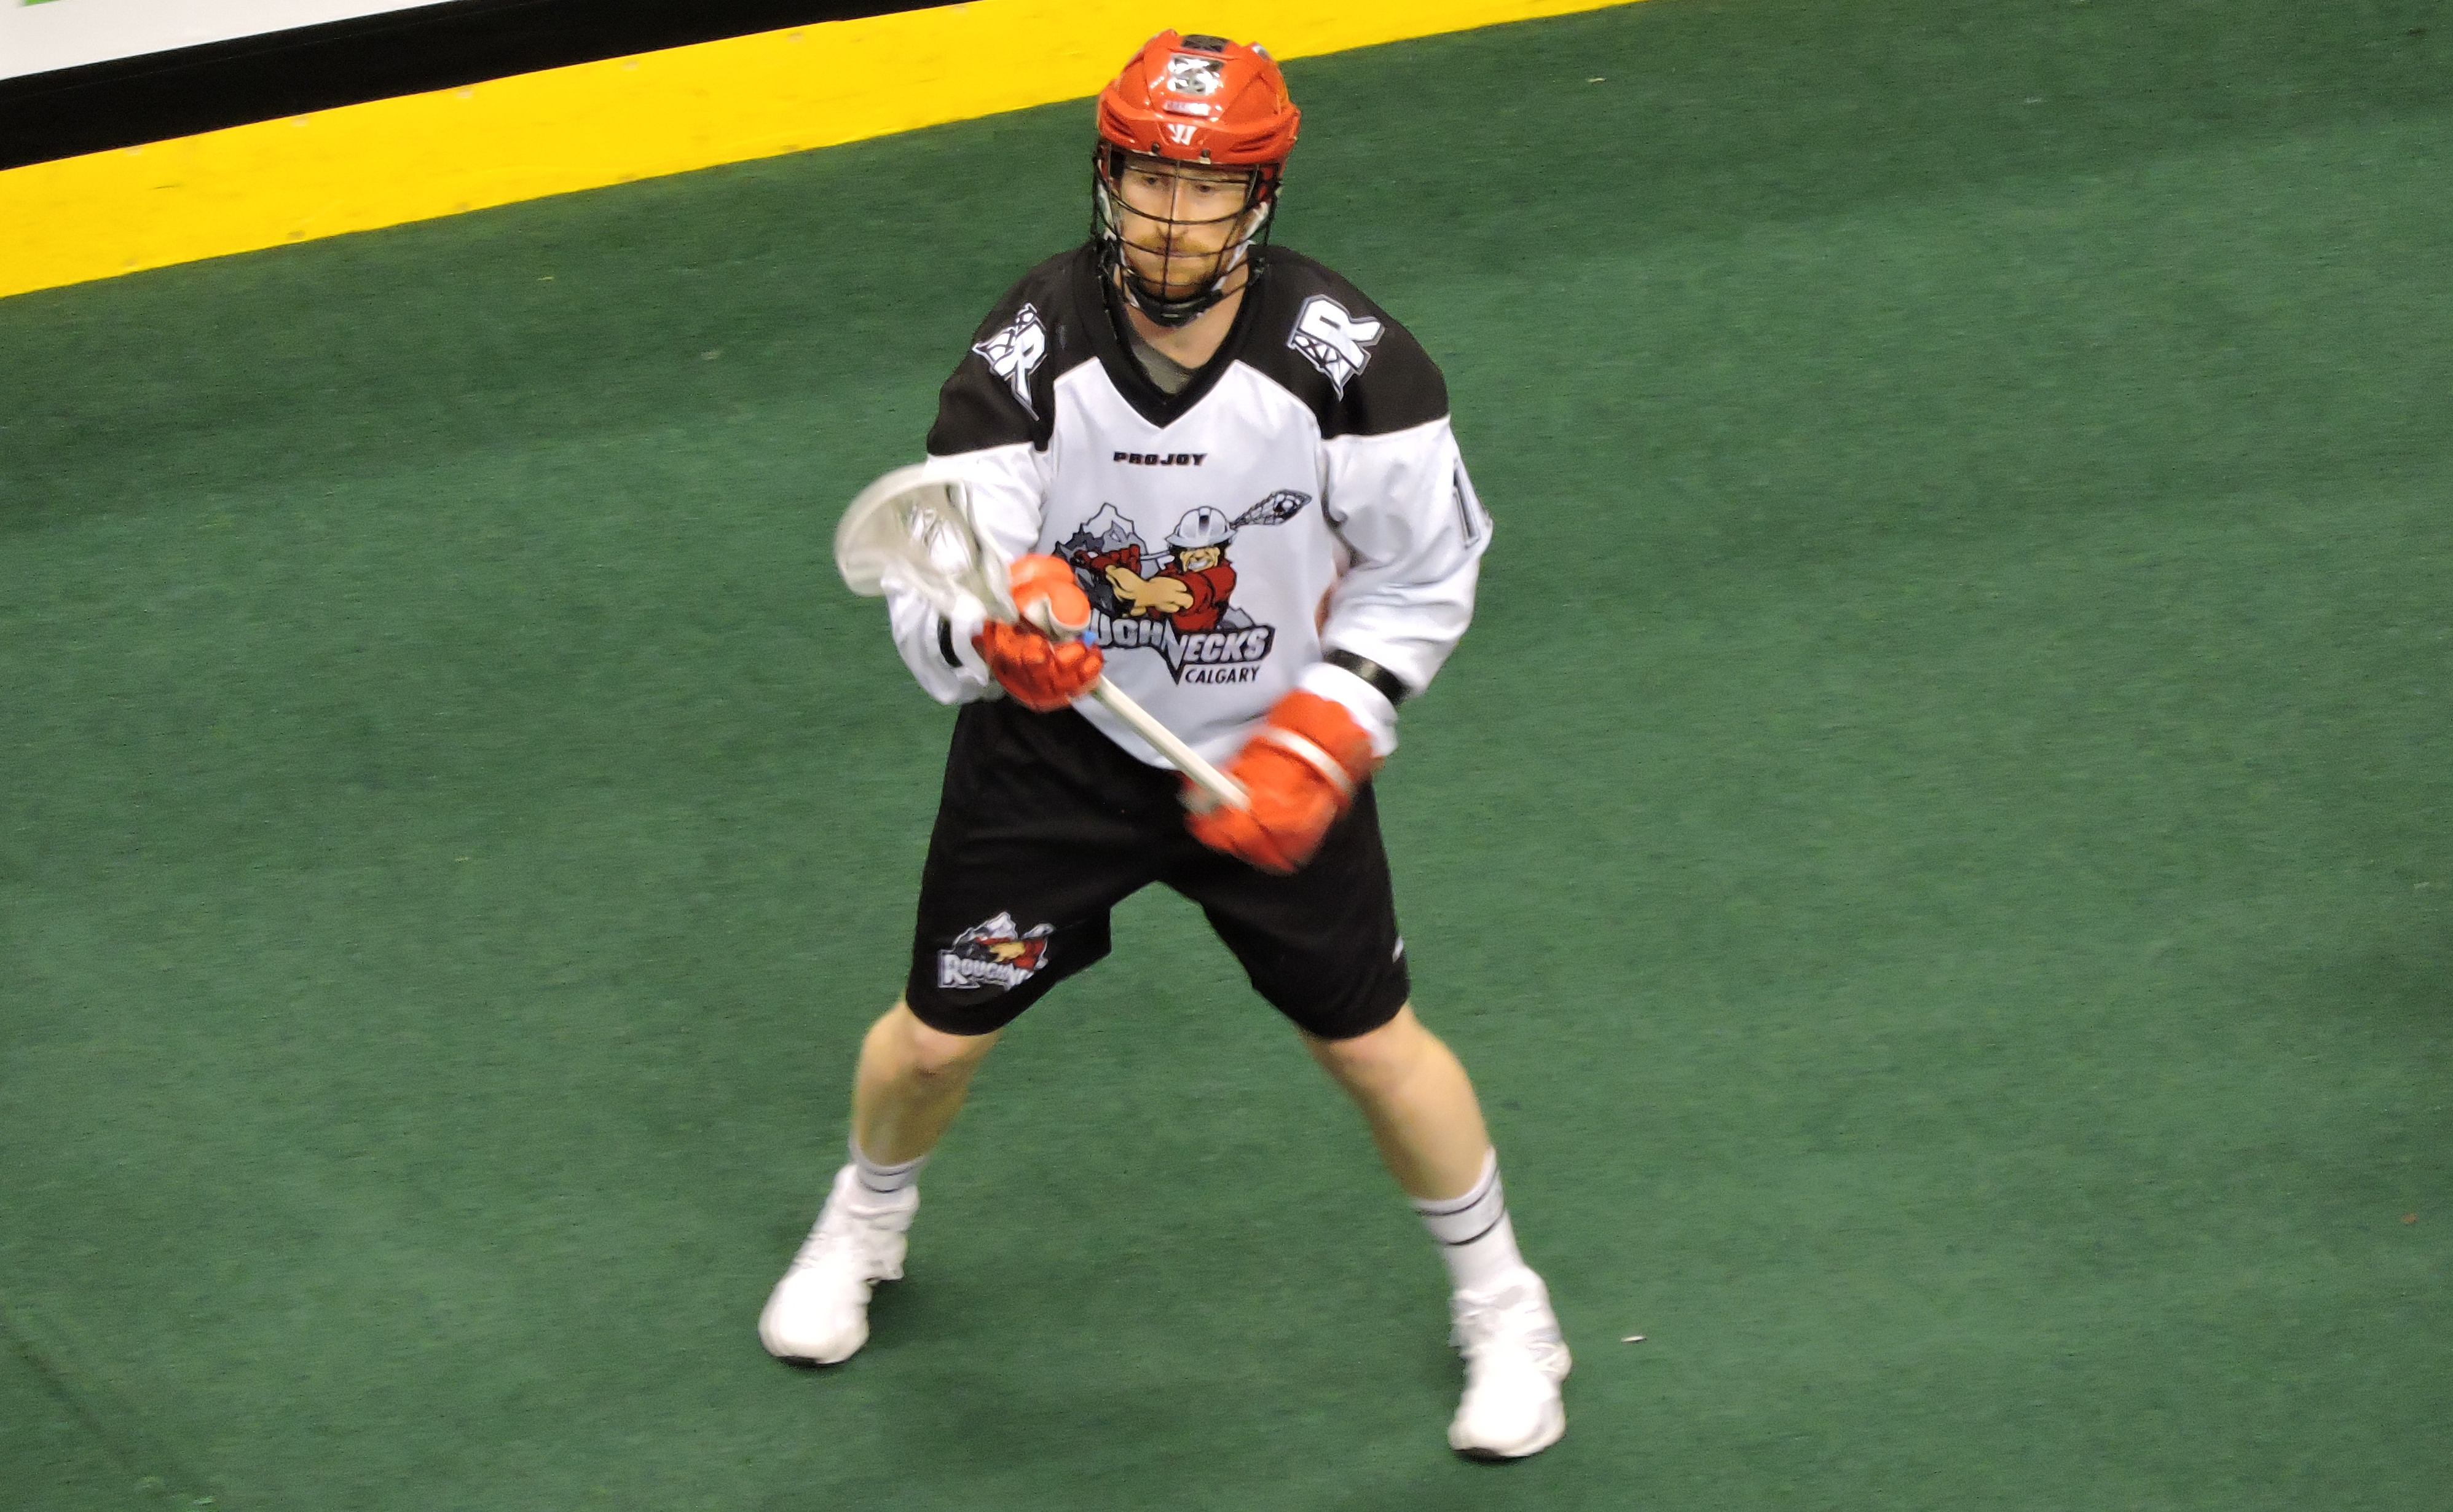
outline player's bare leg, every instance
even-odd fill
[[[1456,1342],[1467,1360],[1467,1385],[1448,1435],[1453,1448],[1477,1457],[1506,1459],[1539,1452],[1564,1434],[1565,1421],[1559,1387],[1570,1363],[1543,1283],[1518,1253],[1486,1126],[1469,1078],[1452,1052],[1407,1007],[1381,1028],[1344,1041],[1304,1037],[1308,1051],[1357,1103],[1386,1164],[1442,1246],[1451,1275]]]
[[[916,1210],[918,1171],[963,1104],[972,1074],[998,1035],[957,1036],[930,1028],[899,1001],[866,1036],[855,1078],[850,1160],[839,1172],[817,1223],[769,1299],[759,1323],[762,1341],[770,1353],[791,1364],[832,1364],[850,1357],[868,1338],[867,1306],[875,1283],[901,1278],[907,1231]]]
[[[900,1001],[869,1029],[863,1045],[854,1084],[852,1132],[858,1147],[877,1164],[899,1164],[925,1158],[937,1144],[963,1104],[973,1073],[1000,1036],[995,1032],[974,1036],[952,1035],[928,1027]]]
[[[1491,1145],[1470,1080],[1451,1050],[1423,1025],[1408,1005],[1385,1026],[1351,1039],[1332,1041],[1302,1036],[1310,1054],[1351,1096],[1366,1118],[1384,1161],[1406,1195],[1418,1201],[1443,1202],[1466,1195],[1479,1180]]]

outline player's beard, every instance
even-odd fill
[[[1230,247],[1206,251],[1187,251],[1176,244],[1173,237],[1162,234],[1153,246],[1127,240],[1125,245],[1125,256],[1139,285],[1169,301],[1192,298],[1211,288],[1230,269],[1230,257],[1237,249]]]

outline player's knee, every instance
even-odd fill
[[[909,1023],[907,1063],[915,1075],[925,1080],[944,1080],[968,1075],[993,1045],[999,1036],[995,1032],[980,1035],[956,1035],[929,1027],[913,1017]]]
[[[1435,1041],[1406,1006],[1386,1025],[1357,1036],[1333,1041],[1306,1036],[1306,1044],[1316,1060],[1337,1079],[1346,1084],[1368,1085],[1404,1078]]]
[[[958,1035],[929,1027],[901,1001],[872,1025],[864,1047],[865,1064],[892,1068],[888,1074],[936,1081],[967,1074],[987,1052],[999,1036],[997,1032],[975,1036]]]

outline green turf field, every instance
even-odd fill
[[[1564,1445],[1504,1470],[1452,1462],[1438,1263],[1346,1110],[1180,900],[1148,896],[1120,915],[1118,955],[1025,1021],[931,1170],[908,1282],[881,1298],[871,1349],[826,1375],[775,1367],[752,1323],[838,1155],[850,1050],[895,986],[947,716],[907,686],[876,608],[833,582],[827,531],[856,486],[916,453],[937,383],[1011,275],[1082,233],[1087,114],[1077,106],[0,302],[0,1503],[11,1509],[796,1509],[2443,1508],[2453,1504],[2453,3],[2427,0],[1656,0],[1635,8],[1314,61],[1288,70],[1308,115],[1280,237],[1349,271],[1441,356],[1497,536],[1477,630],[1409,723],[1384,796],[1422,1010],[1477,1070],[1529,1255],[1548,1272],[1579,1360]]]

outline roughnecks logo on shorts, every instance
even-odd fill
[[[1044,924],[1021,932],[1009,912],[1004,912],[959,934],[949,948],[938,952],[938,986],[942,988],[987,988],[1009,989],[1030,979],[1046,963],[1052,925]]]
[[[1110,503],[1058,546],[1092,603],[1094,635],[1107,650],[1155,649],[1178,683],[1232,684],[1253,681],[1274,644],[1274,627],[1257,624],[1230,601],[1238,580],[1226,549],[1240,528],[1284,524],[1301,512],[1311,496],[1281,489],[1232,518],[1216,508],[1202,506],[1186,514],[1166,540],[1167,551],[1155,551]]]

